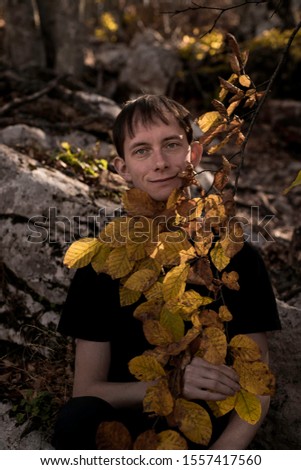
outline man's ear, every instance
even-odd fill
[[[124,178],[127,182],[131,182],[132,180],[130,173],[128,172],[126,164],[124,159],[118,156],[117,155],[113,161],[114,166],[118,174]]]
[[[195,141],[191,143],[191,162],[194,166],[195,167],[198,165],[202,158],[203,150],[203,146],[197,141]]]

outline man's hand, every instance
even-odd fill
[[[225,365],[214,365],[198,357],[194,357],[189,365],[186,366],[183,378],[183,393],[184,397],[190,400],[198,399],[215,401],[225,399],[229,396],[233,396],[236,392],[240,390],[239,378],[236,372],[231,368]]]

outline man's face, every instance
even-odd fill
[[[197,164],[201,156],[201,146],[197,142],[189,146],[185,132],[172,115],[168,116],[169,123],[167,125],[160,120],[150,123],[146,126],[138,122],[134,129],[135,134],[133,138],[127,134],[124,143],[124,160],[119,157],[116,158],[115,165],[118,172],[127,181],[133,184],[133,186],[147,192],[154,200],[161,201],[166,201],[172,190],[182,185],[182,179],[177,176],[179,172],[185,169],[186,163],[192,161],[192,163]]]

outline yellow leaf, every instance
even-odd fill
[[[214,247],[211,249],[210,254],[211,259],[216,268],[220,271],[221,271],[228,265],[230,261],[230,257],[226,256],[220,241],[217,241]]]
[[[215,225],[219,226],[224,219],[226,218],[225,209],[222,198],[219,196],[214,194],[210,194],[206,199],[205,204],[205,218],[207,223],[208,219],[216,219],[216,223],[214,225],[214,220],[212,221],[210,220],[211,224],[211,227]]]
[[[291,184],[290,186],[283,191],[283,195],[286,195],[292,188],[301,184],[301,170],[300,170],[296,178]]]
[[[165,430],[167,431],[163,431],[158,434],[159,442],[158,447],[157,445],[157,450],[187,450],[188,448],[187,442],[184,437],[183,438],[180,434],[173,430]]]
[[[219,316],[214,310],[209,309],[207,310],[202,310],[198,315],[197,313],[198,318],[197,323],[198,323],[203,327],[212,327],[210,326],[223,330],[223,324]],[[195,318],[192,318],[192,321],[195,322]]]
[[[159,321],[155,320],[145,320],[143,324],[143,328],[144,334],[148,342],[153,345],[163,346],[168,344],[173,341],[173,337],[172,333],[163,326]]]
[[[158,299],[163,300],[163,288],[162,283],[158,282],[155,282],[149,289],[144,292],[144,294],[147,299],[147,300]]]
[[[194,243],[196,250],[197,254],[202,257],[207,255],[212,245],[213,240],[214,236],[212,232],[206,231],[202,231],[202,229],[198,229],[197,236],[194,241],[196,243]]]
[[[239,83],[243,86],[249,88],[251,84],[251,80],[249,76],[245,74],[244,75],[240,75],[239,78]]]
[[[122,307],[125,306],[130,305],[138,301],[141,295],[141,292],[137,292],[126,288],[127,287],[121,286],[119,290],[120,304]]]
[[[176,266],[169,271],[166,275],[163,282],[163,296],[166,302],[170,300],[175,298],[179,299],[183,294],[185,290],[186,282],[189,271],[189,265],[181,264],[182,265]]]
[[[133,314],[135,318],[141,321],[149,320],[150,319],[155,320],[159,320],[163,302],[163,300],[159,299],[153,298],[139,305],[138,306],[135,310]]]
[[[192,289],[185,291],[181,298],[177,300],[173,299],[169,301],[166,305],[168,309],[172,312],[177,313],[181,315],[183,319],[189,321],[193,312],[198,311],[198,307],[206,305],[212,302],[214,300],[211,298],[202,296],[198,293]]]
[[[231,258],[241,250],[244,244],[244,233],[243,229],[241,225],[235,218],[231,218],[231,219],[228,223],[227,229],[226,233],[222,235],[221,240],[221,245],[223,248],[225,255]]]
[[[212,432],[212,426],[211,421],[209,415],[205,409],[199,405],[193,402],[188,401],[181,398],[176,400],[175,408],[174,413],[174,417],[181,432],[190,440],[195,443],[203,445],[207,445],[210,440]]]
[[[261,359],[261,352],[259,347],[257,343],[247,335],[240,334],[235,336],[231,339],[229,344],[230,350],[234,358],[239,358],[244,361],[255,361]]]
[[[102,246],[102,243],[96,238],[83,238],[79,240],[74,242],[68,249],[64,257],[64,264],[69,268],[81,268],[89,264],[93,258],[98,253]]]
[[[130,227],[133,222],[131,218],[125,217],[121,217],[113,219],[113,221],[105,225],[105,226],[100,233],[98,237],[100,241],[112,247],[116,247],[121,246],[126,243],[129,232]]]
[[[98,253],[94,256],[92,261],[91,264],[94,270],[98,273],[103,272],[101,271],[105,270],[108,257],[111,251],[111,247],[105,244],[103,244],[100,249]]]
[[[126,248],[125,246],[121,246],[113,249],[110,254],[108,259],[108,263],[109,273],[113,279],[121,278],[129,274],[134,266],[135,262],[128,259]]]
[[[239,375],[240,383],[243,388],[252,393],[259,395],[272,395],[275,391],[275,378],[269,369],[268,365],[265,363],[260,361],[250,362],[244,362],[240,359],[236,359],[233,366]]]
[[[225,400],[217,401],[207,401],[207,403],[212,411],[215,417],[219,417],[223,416],[229,412],[235,407],[236,401],[236,394],[233,396],[228,396]]]
[[[164,306],[161,312],[160,321],[161,325],[171,333],[172,337],[172,341],[178,341],[184,336],[184,332],[185,328],[183,319],[181,318],[179,314],[171,312],[166,306]]]
[[[175,355],[175,356],[179,354],[187,348],[190,343],[199,335],[200,329],[201,328],[195,327],[194,326],[189,330],[188,330],[184,337],[179,341],[168,345],[164,347],[164,352],[171,355]]]
[[[261,416],[261,403],[258,397],[251,393],[245,390],[241,389],[237,394],[236,400],[235,409],[240,418],[253,425],[257,423]]]
[[[146,259],[140,260],[138,261],[136,265],[137,266],[137,270],[148,269],[154,270],[158,275],[161,273],[161,266],[157,261],[152,258],[148,257],[144,258]]]
[[[140,292],[143,292],[151,287],[157,279],[158,275],[154,270],[147,269],[143,269],[143,270],[136,271],[129,277],[125,283],[125,287],[132,290]]]
[[[199,349],[196,355],[201,357],[208,362],[212,364],[219,365],[224,363],[226,358],[227,350],[227,340],[225,335],[223,331],[218,328],[213,327],[209,327],[204,330],[200,343]]]
[[[142,355],[135,357],[129,361],[129,369],[132,375],[134,375],[138,380],[147,382],[155,380],[161,377],[165,376],[165,372],[163,368],[157,360],[153,357],[145,355]]]
[[[174,404],[174,400],[168,386],[167,382],[164,378],[157,381],[155,385],[148,388],[144,397],[143,402],[143,406],[144,412],[155,413],[160,416],[166,416],[170,414],[173,410]]]
[[[207,132],[211,127],[219,122],[222,118],[219,112],[217,111],[211,111],[213,112],[208,112],[199,117],[198,122],[199,127],[200,127],[203,132]]]
[[[180,263],[182,257],[186,255],[191,258],[196,255],[193,246],[188,241],[184,232],[180,231],[174,232],[163,232],[159,235],[157,244],[153,243],[147,247],[147,253],[159,263],[164,266],[176,265]]]
[[[104,421],[99,426],[97,430],[96,437],[96,445],[98,450],[128,450],[132,448],[132,440],[131,436],[129,432],[123,423],[115,421],[108,422]]]
[[[135,241],[135,239],[131,240],[127,240],[126,247],[128,258],[131,260],[137,261],[142,259],[146,257],[145,244],[140,241]]]

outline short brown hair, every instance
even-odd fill
[[[189,111],[179,103],[165,96],[146,94],[134,99],[126,102],[123,108],[117,117],[113,126],[113,141],[117,152],[120,157],[124,159],[124,143],[127,133],[132,137],[135,135],[134,130],[135,123],[137,119],[140,119],[142,124],[145,125],[153,123],[158,119],[162,121],[165,125],[169,123],[166,113],[171,113],[178,122],[180,126],[185,132],[189,145],[192,141],[193,132],[191,122],[192,120]]]

